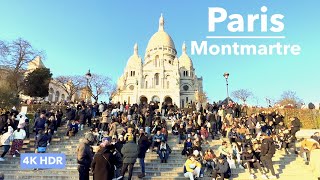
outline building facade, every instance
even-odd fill
[[[203,89],[202,84],[202,78],[198,78],[196,75],[191,58],[187,55],[187,47],[183,42],[181,56],[179,58],[177,52],[174,42],[168,33],[164,29],[164,19],[162,14],[159,20],[159,26],[158,30],[150,39],[147,46],[143,60],[138,51],[138,45],[134,44],[133,53],[129,58],[123,74],[119,79],[117,83],[117,90],[112,99],[113,102],[126,102],[130,104],[137,103],[148,103],[152,101],[161,103],[165,102],[169,104],[175,104],[179,107],[184,107],[191,102],[195,102],[197,98],[197,94],[202,93]]]
[[[49,87],[49,95],[43,99],[43,100],[51,103],[55,103],[67,101],[68,95],[67,93],[56,80],[52,79],[50,82]],[[33,71],[38,68],[46,68],[41,59],[41,57],[37,56],[32,61],[28,63],[27,71],[25,72],[25,76],[29,73]],[[20,95],[20,96],[22,100],[27,100],[32,99],[32,98],[23,94]],[[72,97],[72,102],[75,98],[76,97]]]

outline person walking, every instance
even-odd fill
[[[121,180],[123,180],[126,172],[128,169],[129,177],[128,175],[128,180],[131,180],[132,177],[133,167],[135,163],[137,158],[138,158],[139,151],[139,147],[138,146],[133,140],[130,140],[122,147],[121,152],[123,155],[123,164],[121,172],[121,176],[118,178]]]
[[[38,132],[38,135],[36,135],[35,151],[37,153],[45,153],[46,151],[47,146],[49,141],[49,137],[45,131],[40,129]]]
[[[292,117],[294,118],[290,118],[291,122],[291,127],[290,125],[291,131],[290,130],[291,134],[291,135],[295,137],[297,131],[298,132],[300,130],[301,124],[300,120],[296,117]]]
[[[89,180],[89,171],[91,163],[93,158],[93,154],[92,150],[90,146],[94,143],[94,135],[91,133],[89,133],[85,135],[85,139],[81,142],[77,149],[77,159],[79,176],[79,180]]]
[[[26,133],[22,126],[19,123],[18,128],[18,129],[13,132],[13,140],[10,152],[10,156],[11,155],[14,157],[16,157],[16,154],[20,154],[20,152],[19,152],[21,149],[23,145],[23,140],[25,139],[26,135]]]
[[[145,134],[144,130],[142,129],[140,129],[139,132],[140,135],[139,136],[138,144],[139,148],[139,152],[138,156],[140,164],[141,170],[141,174],[138,175],[139,178],[141,178],[145,177],[145,161],[144,163],[145,156],[150,144],[148,138]]]
[[[13,128],[10,126],[8,126],[8,132],[5,133],[1,136],[0,143],[3,147],[4,150],[0,158],[0,161],[4,161],[5,160],[4,157],[9,150],[10,148],[10,142],[14,141],[13,140]]]
[[[265,133],[261,133],[262,142],[261,147],[261,154],[260,152],[261,157],[260,158],[262,163],[264,167],[271,171],[272,175],[273,176],[269,176],[270,179],[277,179],[277,177],[274,170],[273,165],[272,158],[275,153],[275,145],[273,140]]]

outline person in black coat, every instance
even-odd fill
[[[114,146],[110,144],[111,140],[110,136],[106,138],[103,138],[101,145],[100,143],[100,148],[97,153],[95,153],[93,160],[91,164],[91,169],[93,173],[93,180],[112,180],[114,176],[114,170],[115,172],[114,166],[116,163],[115,164],[115,159],[113,155],[112,151],[114,148]]]
[[[301,126],[300,120],[296,117],[292,117],[294,118],[290,118],[291,122],[291,135],[295,137],[296,132],[300,130],[300,126]]]
[[[1,113],[0,118],[0,134],[2,134],[3,133],[5,129],[4,129],[6,125],[7,121],[7,117],[8,118],[5,113],[5,111],[1,112],[0,113]]]
[[[35,144],[35,148],[37,153],[45,153],[46,151],[47,146],[49,141],[49,137],[43,130],[39,130],[39,134],[37,134],[35,138],[36,140]]]
[[[254,154],[251,147],[247,147],[247,150],[242,154],[242,158],[244,165],[248,170],[250,174],[250,178],[255,178],[254,173],[252,170],[252,167],[257,168],[258,168],[262,175],[261,179],[267,179],[265,172],[263,172],[263,171],[260,164],[258,159],[257,158]]]
[[[82,108],[78,113],[79,116],[80,130],[83,130],[85,123],[86,125],[87,116],[86,107],[84,106],[82,106]]]
[[[138,143],[139,148],[139,152],[138,156],[140,164],[141,170],[141,174],[138,175],[139,178],[143,178],[145,175],[145,165],[144,161],[146,153],[150,145],[150,143],[147,136],[146,137],[143,129],[140,129],[139,134],[140,132]]]
[[[63,115],[63,113],[61,109],[59,109],[56,113],[56,118],[57,122],[55,131],[57,131],[57,127],[60,127]]]
[[[72,120],[75,120],[76,113],[75,115],[76,111],[75,110],[68,106],[66,109],[66,115],[67,125],[68,127],[69,123],[71,123]]]
[[[264,166],[265,167],[270,170],[272,174],[273,175],[268,178],[276,178],[276,176],[273,165],[272,158],[275,153],[275,146],[274,142],[271,137],[267,136],[267,134],[262,132],[261,137],[263,140],[262,139],[261,150],[261,154],[260,152],[261,158],[260,156],[261,161]]]

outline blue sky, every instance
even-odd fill
[[[101,1],[58,0],[54,1],[26,0],[0,1],[0,39],[9,41],[21,37],[29,41],[36,48],[45,51],[46,55],[45,65],[50,68],[54,75],[85,74],[90,67],[92,72],[109,76],[116,82],[118,78],[122,73],[129,57],[132,55],[134,43],[138,43],[140,56],[144,57],[145,50],[150,37],[158,30],[158,19],[162,12],[165,19],[165,29],[171,36],[175,43],[176,48],[180,57],[182,42],[186,42],[190,55],[190,41],[196,41],[201,42],[208,35],[286,35],[286,40],[208,40],[208,44],[231,44],[235,42],[242,44],[273,44],[279,41],[283,44],[299,44],[302,49],[300,56],[205,56],[191,55],[197,76],[202,76],[204,80],[204,89],[208,94],[211,101],[226,98],[225,80],[222,75],[226,71],[230,73],[229,88],[231,92],[242,88],[251,90],[258,99],[251,100],[252,104],[265,104],[265,98],[278,99],[283,91],[288,90],[296,91],[298,96],[306,102],[320,102],[319,98],[320,86],[318,79],[320,62],[319,55],[319,35],[320,29],[318,9],[320,1],[316,0],[301,1],[283,0],[243,0],[239,1],[221,0],[185,1],[179,0],[149,1],[145,0],[137,1]],[[230,14],[239,13],[245,17],[249,14],[259,14],[262,6],[268,6],[268,16],[277,13],[283,14],[285,27],[284,31],[280,33],[262,33],[258,31],[253,33],[229,33],[226,28],[226,23],[219,24],[215,33],[208,33],[208,7],[222,7]],[[260,26],[259,22],[256,27]]]

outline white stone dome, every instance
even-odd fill
[[[186,47],[185,43],[183,43],[182,50],[182,54],[179,58],[179,65],[180,67],[184,67],[188,69],[191,68],[192,70],[193,64],[191,58],[187,55],[186,51]]]
[[[175,49],[175,46],[173,41],[169,34],[164,31],[164,19],[161,13],[161,16],[159,20],[159,27],[158,32],[155,33],[150,39],[147,46],[146,50],[148,51],[157,47],[162,47],[162,46],[166,47],[170,47],[174,49]]]
[[[147,51],[156,47],[162,47],[162,46],[166,47],[170,47],[174,49],[175,49],[175,46],[173,41],[171,37],[164,31],[159,31],[155,33],[150,39],[147,47]]]

